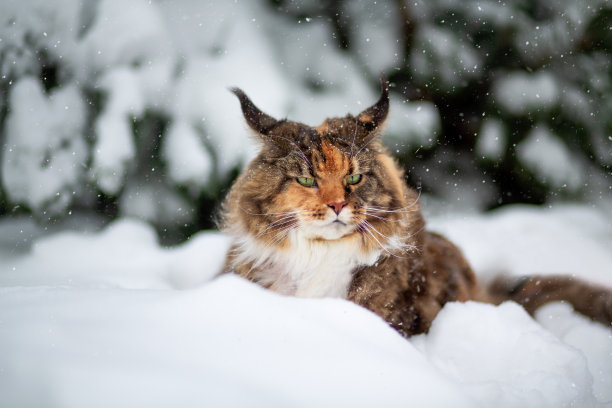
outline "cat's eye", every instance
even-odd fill
[[[354,174],[346,178],[346,180],[347,184],[352,185],[359,183],[361,181],[362,175],[360,174]]]
[[[311,187],[315,185],[315,181],[313,178],[305,177],[297,177],[297,180],[300,185],[307,187]]]

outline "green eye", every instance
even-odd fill
[[[301,185],[307,187],[311,187],[315,184],[315,180],[313,178],[305,177],[298,177],[297,180]]]
[[[347,184],[352,185],[359,183],[361,181],[362,175],[360,174],[354,174],[346,178],[346,180]]]

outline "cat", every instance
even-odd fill
[[[261,144],[259,153],[236,180],[222,206],[221,228],[233,239],[223,271],[234,273],[278,293],[302,297],[336,297],[348,299],[376,313],[405,337],[427,332],[434,318],[447,302],[472,300],[497,304],[513,299],[531,313],[548,301],[564,300],[570,302],[577,311],[608,326],[612,323],[612,291],[570,277],[560,276],[533,276],[516,280],[499,278],[488,287],[479,284],[470,266],[458,248],[441,235],[427,231],[420,209],[419,194],[405,183],[403,172],[381,143],[382,132],[389,109],[389,84],[383,75],[381,79],[382,90],[378,102],[357,115],[326,119],[320,126],[314,127],[285,119],[277,120],[258,109],[241,89],[230,89],[239,99],[244,118]]]

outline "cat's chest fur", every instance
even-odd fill
[[[380,256],[381,251],[377,250],[366,251],[357,242],[360,237],[351,237],[335,241],[316,240],[308,239],[298,231],[293,231],[289,238],[289,244],[285,249],[280,250],[263,246],[249,237],[244,237],[240,242],[241,251],[238,262],[245,262],[252,265],[253,279],[279,293],[301,297],[337,297],[346,298],[353,276],[354,271],[361,266],[369,266],[375,264]]]

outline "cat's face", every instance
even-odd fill
[[[297,183],[291,183],[285,194],[287,204],[298,211],[298,217],[305,236],[332,240],[340,238],[354,231],[365,217],[359,211],[362,202],[357,196],[357,187],[364,179],[358,160],[344,153],[326,140],[321,141],[321,150],[312,155],[312,167],[302,170],[302,176],[296,178]]]
[[[392,239],[394,224],[405,218],[408,191],[404,187],[401,174],[390,157],[385,153],[378,139],[381,125],[386,117],[388,109],[387,83],[383,81],[383,92],[377,103],[357,116],[327,119],[321,126],[313,127],[286,120],[278,121],[258,110],[241,90],[233,90],[240,99],[244,116],[263,141],[261,152],[249,165],[232,190],[227,203],[235,208],[234,216],[238,216],[247,233],[268,245],[284,246],[295,233],[306,239],[333,241],[362,235],[377,248]]]
[[[285,216],[284,220],[292,222],[306,238],[335,240],[357,232],[365,220],[365,205],[375,198],[376,183],[375,178],[371,173],[371,165],[374,154],[370,152],[357,152],[358,146],[353,146],[354,152],[344,150],[321,131],[323,136],[319,137],[308,147],[302,149],[298,147],[279,163],[278,186],[278,193],[272,200],[269,212]]]

